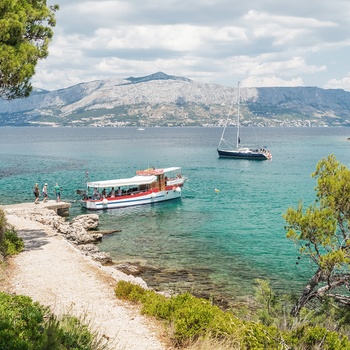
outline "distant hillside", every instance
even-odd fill
[[[0,100],[0,126],[23,126],[27,125],[56,126],[175,126],[181,125],[222,126],[230,112],[232,116],[232,123],[235,123],[235,105],[237,98],[237,89],[214,84],[204,84],[182,77],[173,76],[159,72],[145,77],[131,77],[124,79],[113,78],[106,80],[88,82],[55,91],[34,90],[29,98],[10,101]],[[350,93],[343,90],[327,90],[314,87],[276,87],[272,88],[241,88],[242,102],[242,125],[267,126],[289,125],[298,126],[320,125],[337,126],[350,126]]]

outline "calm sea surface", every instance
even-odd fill
[[[333,153],[341,163],[350,167],[350,128],[242,128],[241,133],[242,144],[247,139],[251,145],[267,147],[273,155],[273,161],[258,162],[243,160],[219,159],[216,151],[222,130],[218,128],[149,128],[142,132],[132,128],[0,128],[0,205],[34,200],[31,188],[37,181],[41,188],[46,181],[49,185],[49,193],[53,199],[53,187],[56,181],[63,187],[62,199],[72,201],[71,217],[86,212],[79,205],[75,190],[83,187],[85,170],[89,171],[91,181],[135,176],[135,171],[152,166],[158,167],[181,166],[184,174],[189,178],[184,187],[182,199],[154,205],[100,212],[100,229],[116,229],[121,231],[103,239],[99,249],[109,252],[117,263],[128,262],[141,265],[147,268],[142,277],[152,286],[180,290],[189,289],[230,298],[238,297],[251,292],[256,278],[270,279],[275,287],[281,291],[298,291],[311,272],[306,262],[297,265],[297,252],[292,242],[286,239],[282,215],[290,205],[295,207],[301,198],[306,205],[313,201],[316,182],[310,176],[319,160]]]

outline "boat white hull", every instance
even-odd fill
[[[181,197],[181,192],[182,192],[180,187],[174,187],[176,188],[169,189],[162,191],[149,191],[142,193],[131,195],[115,197],[110,197],[102,199],[97,200],[87,199],[82,200],[82,206],[90,210],[102,210],[120,208],[139,205],[152,204],[164,201],[176,199]]]

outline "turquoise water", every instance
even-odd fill
[[[266,147],[273,153],[273,160],[261,162],[242,160],[219,159],[216,150],[222,130],[218,128],[151,128],[141,132],[133,128],[0,128],[0,204],[33,201],[32,188],[36,181],[41,187],[46,181],[49,185],[49,193],[53,199],[53,186],[56,181],[63,187],[62,199],[72,201],[71,216],[86,213],[76,200],[75,190],[81,187],[87,169],[92,180],[108,179],[133,176],[137,170],[153,166],[157,167],[180,166],[189,180],[184,186],[182,199],[156,205],[113,210],[99,213],[101,229],[117,229],[121,231],[103,239],[99,249],[110,252],[116,262],[138,263],[147,267],[146,272],[141,275],[150,285],[166,288],[195,290],[232,299],[250,292],[256,278],[269,278],[276,288],[282,291],[298,291],[310,273],[307,263],[296,265],[297,253],[292,243],[285,238],[283,214],[289,206],[296,206],[301,197],[307,205],[314,200],[315,180],[310,176],[319,160],[333,153],[341,163],[350,166],[350,128],[242,128],[241,140],[249,139],[252,144]]]

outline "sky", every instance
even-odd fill
[[[231,87],[236,87],[239,80],[244,87],[300,86],[316,86],[321,88],[350,90],[350,0],[154,0],[47,0],[47,5],[58,4],[61,8],[56,14],[57,25],[54,29],[54,37],[50,45],[48,58],[39,62],[32,83],[35,87],[50,90],[64,88],[84,82],[113,78],[143,77],[158,72],[189,78],[198,82],[218,84]]]

